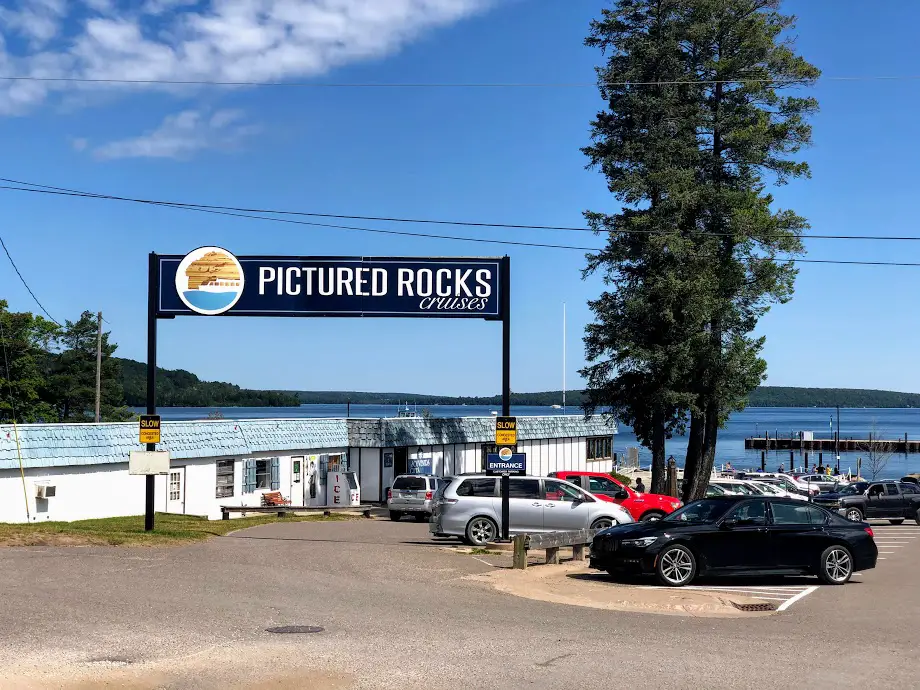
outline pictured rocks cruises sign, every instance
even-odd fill
[[[221,247],[201,247],[184,256],[157,255],[159,275],[157,313],[159,317],[184,314],[258,316],[375,316],[501,318],[501,275],[503,260],[496,258],[335,257],[236,256]]]

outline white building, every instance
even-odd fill
[[[330,419],[226,420],[163,423],[160,450],[168,450],[171,458],[169,475],[156,477],[156,511],[221,518],[221,506],[260,506],[265,492],[279,491],[292,505],[321,506],[332,503],[326,497],[326,472],[339,468],[356,472],[360,484],[362,503],[382,501],[395,475],[416,470],[441,476],[482,470],[487,452],[494,452],[494,418],[392,418],[372,419]],[[81,424],[0,425],[0,522],[64,521],[143,514],[145,502],[145,477],[128,474],[128,452],[140,449],[137,423]],[[518,452],[526,453],[529,474],[542,475],[558,470],[612,470],[614,427],[597,417],[587,421],[579,416],[518,417]]]

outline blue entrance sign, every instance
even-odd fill
[[[184,256],[158,255],[159,276],[156,315],[161,318],[182,315],[277,316],[305,317],[334,316],[445,317],[501,319],[501,258],[336,257],[236,256],[219,247],[202,247]]]
[[[499,454],[487,454],[486,461],[486,473],[491,475],[500,474],[513,474],[522,475],[526,474],[526,453],[514,453],[507,459],[502,459]]]

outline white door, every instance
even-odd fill
[[[304,456],[295,456],[291,458],[291,484],[290,491],[288,495],[295,506],[304,494],[303,483],[303,479],[305,470],[304,465]],[[299,505],[307,505],[305,502]]]
[[[168,476],[167,487],[167,505],[166,512],[184,514],[185,512],[185,467],[170,468]]]

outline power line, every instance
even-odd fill
[[[57,83],[119,84],[130,85],[265,87],[336,89],[358,88],[365,89],[400,89],[445,88],[478,89],[507,88],[533,89],[538,88],[582,88],[599,86],[600,81],[586,82],[309,82],[283,81],[235,81],[192,79],[141,79],[62,76],[0,75],[2,81],[14,81]],[[717,80],[608,81],[602,83],[607,86],[655,86],[704,84],[709,85],[722,84],[769,83],[780,85],[798,85],[810,81],[854,82],[879,81],[920,81],[920,75],[855,75],[857,76],[820,77],[815,80],[789,79],[768,79],[760,78]]]
[[[53,186],[0,177],[0,182],[10,183],[19,187],[0,185],[0,190],[34,192],[110,200],[154,205],[227,211],[250,214],[266,214],[399,223],[444,225],[489,228],[573,231],[595,233],[592,228],[571,226],[519,224],[439,219],[352,215],[215,205],[126,197]],[[920,241],[920,236],[849,235],[803,234],[800,239],[896,241]],[[666,234],[662,231],[635,229],[611,231],[623,234]],[[345,226],[317,224],[317,226],[350,229],[361,229]],[[734,236],[734,233],[698,233],[713,236]],[[567,248],[595,250],[598,248],[572,247],[559,247]],[[767,234],[762,237],[787,237],[787,235],[775,235]],[[25,187],[32,187],[40,189],[30,189]]]
[[[52,317],[39,300],[28,284],[18,268],[3,240],[0,236],[0,243],[8,259],[22,283],[35,302],[50,320],[57,325],[62,326],[59,322]]]
[[[69,190],[65,188],[55,188],[45,185],[33,185],[47,187],[47,189],[31,189],[19,187],[0,186],[0,190],[4,189],[82,198],[123,201],[175,209],[256,220],[324,228],[338,229],[392,235],[518,246],[598,252],[604,248],[528,242],[401,231],[397,230],[324,223],[286,218],[278,218],[220,209],[234,207],[202,207],[195,205],[164,201],[145,200]],[[772,258],[764,257],[756,260],[800,263],[916,267],[920,267],[920,263],[846,260],[809,259],[788,257]],[[848,235],[840,238],[860,239]]]

